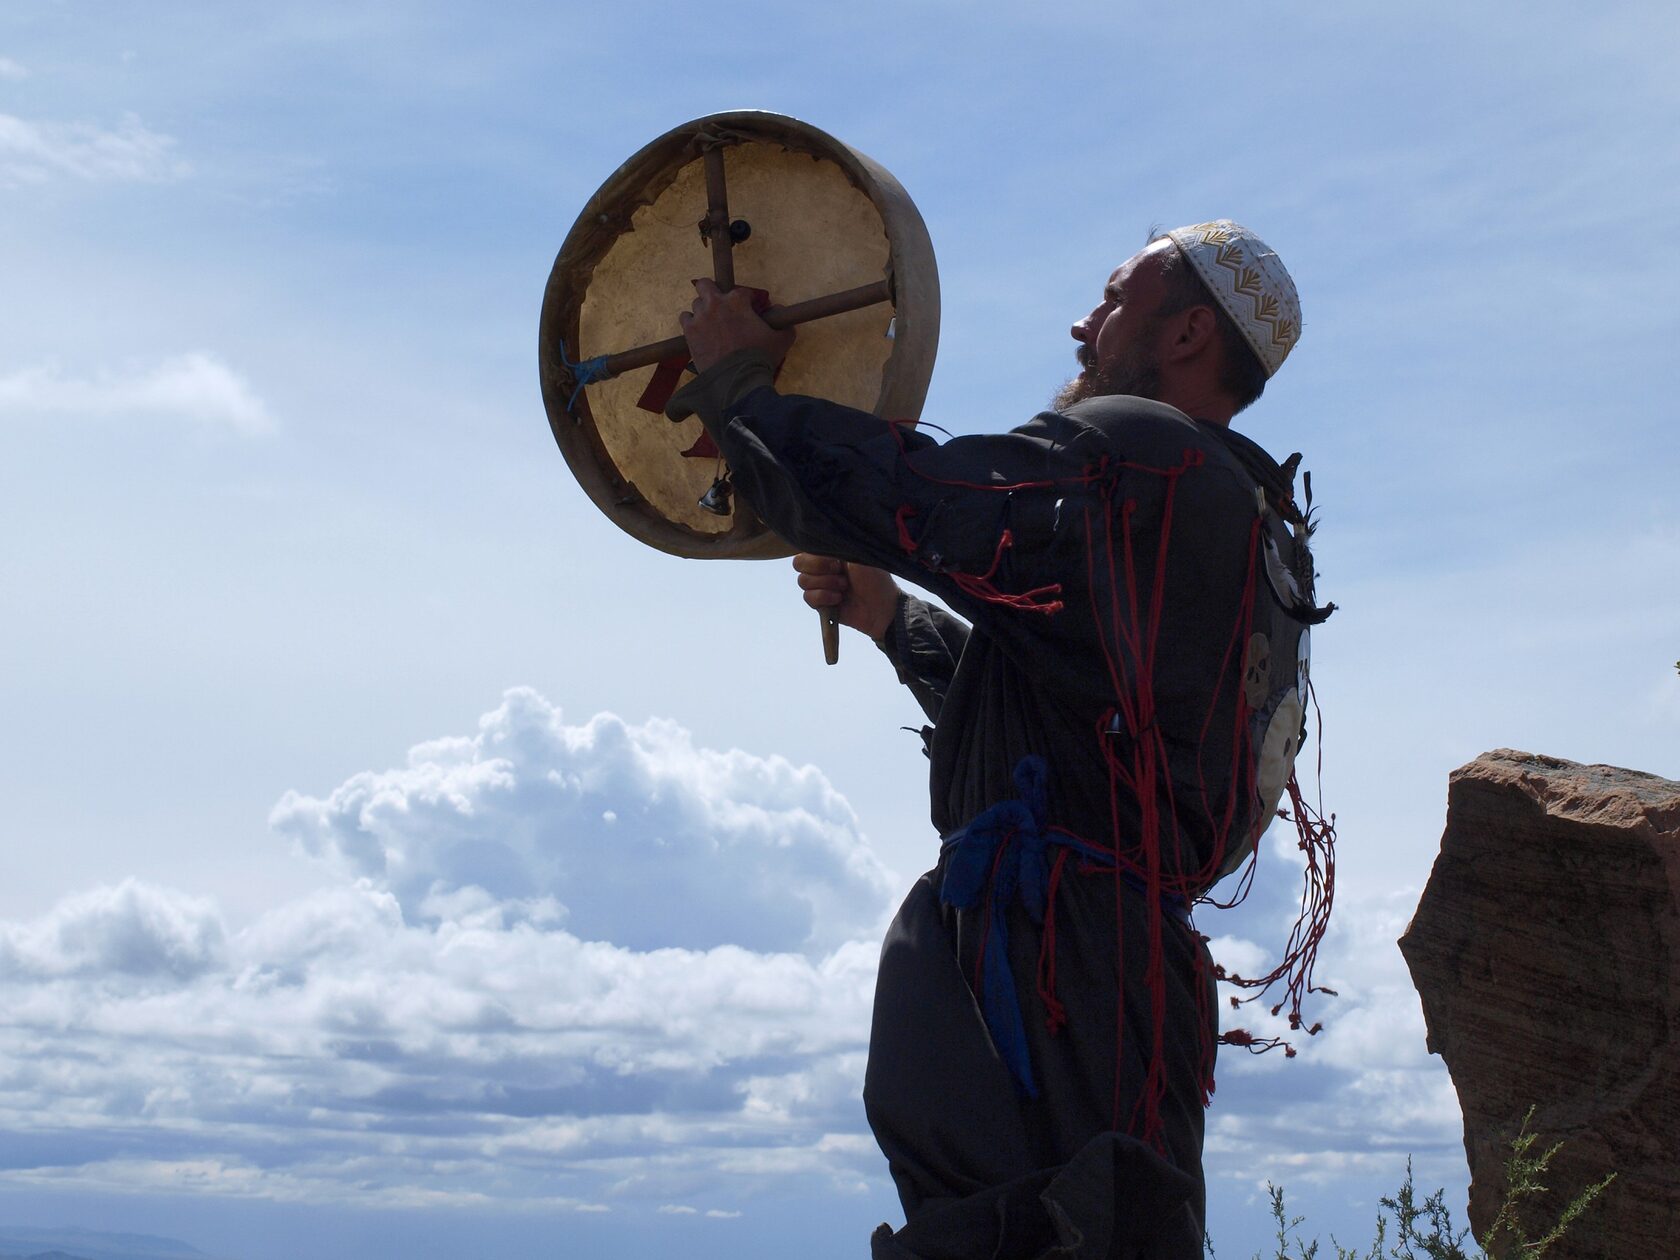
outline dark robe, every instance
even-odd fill
[[[1204,1206],[1201,1149],[1216,1022],[1210,961],[1182,906],[1231,866],[1256,810],[1232,768],[1237,689],[1231,654],[1252,570],[1257,482],[1280,487],[1279,468],[1247,439],[1158,403],[1129,396],[1099,398],[1038,416],[1011,433],[934,441],[924,434],[827,401],[776,394],[763,358],[742,352],[704,373],[673,400],[672,415],[699,414],[727,459],[738,494],[781,536],[801,549],[884,568],[935,593],[972,625],[907,596],[883,646],[929,718],[932,823],[943,838],[1019,792],[1015,776],[1025,757],[1043,759],[1049,825],[1135,857],[1148,836],[1158,877],[1152,883],[1070,863],[1055,893],[1055,986],[1067,1023],[1052,1033],[1038,985],[1044,958],[1040,918],[1018,902],[1001,908],[1036,1097],[1029,1097],[999,1054],[975,996],[987,916],[941,902],[949,853],[911,889],[883,945],[864,1098],[871,1126],[889,1162],[908,1221],[896,1234],[883,1225],[872,1243],[877,1260],[1057,1257],[1190,1260],[1201,1255]],[[1137,791],[1115,786],[1110,771],[1155,736],[1166,757],[1150,786],[1155,825]],[[1115,716],[1145,674],[1155,709],[1145,732]],[[1158,615],[1153,657],[1127,648],[1120,625],[1147,626]],[[1151,1063],[1158,1065],[1153,1131],[1141,1122]],[[1158,589],[1159,546],[1169,501],[1172,515]]]

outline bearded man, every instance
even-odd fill
[[[1288,473],[1228,423],[1260,394],[1299,336],[1295,287],[1275,254],[1245,228],[1222,219],[1165,233],[1112,271],[1093,310],[1071,328],[1081,369],[1044,412],[1013,432],[945,441],[827,401],[778,395],[772,375],[794,336],[765,326],[744,292],[723,293],[704,279],[683,325],[698,376],[671,400],[671,417],[699,416],[728,461],[736,489],[777,533],[803,550],[794,561],[807,602],[877,642],[927,715],[933,821],[943,841],[938,862],[911,890],[883,944],[864,1101],[907,1213],[903,1230],[881,1226],[871,1243],[876,1260],[1057,1257],[1188,1260],[1201,1256],[1205,1202],[1200,1153],[1217,1036],[1213,966],[1189,916],[1194,901],[1242,861],[1269,820],[1296,744],[1304,686],[1293,650],[1311,613],[1311,564]],[[898,589],[894,573],[933,592],[967,621]]]

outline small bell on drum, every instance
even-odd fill
[[[699,506],[705,510],[719,516],[729,516],[732,511],[731,500],[732,486],[726,473],[716,478],[707,492],[697,501]]]

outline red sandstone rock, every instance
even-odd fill
[[[1530,1219],[1551,1222],[1572,1195],[1614,1169],[1618,1178],[1547,1258],[1551,1260],[1643,1260],[1680,1256],[1680,783],[1629,771],[1498,749],[1453,772],[1441,851],[1411,923],[1399,943],[1422,999],[1430,1049],[1446,1060],[1461,1104],[1471,1173],[1470,1220],[1478,1236],[1488,1228],[1504,1194],[1503,1162],[1531,1104],[1540,1148],[1564,1141]]]

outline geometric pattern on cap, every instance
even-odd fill
[[[1248,229],[1226,218],[1174,229],[1167,233],[1244,336],[1270,378],[1299,340],[1301,325],[1299,298],[1292,279],[1276,253]]]

